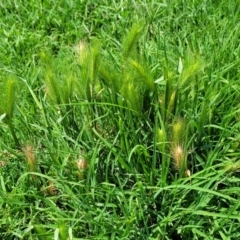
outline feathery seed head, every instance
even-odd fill
[[[89,54],[89,50],[87,44],[84,40],[82,40],[78,43],[77,48],[77,50],[76,48],[78,55],[78,57],[80,65],[83,65],[87,59]]]
[[[163,130],[163,129],[158,128],[157,133],[157,144],[158,148],[160,151],[164,151],[164,148],[166,140],[166,135],[164,131]]]
[[[179,145],[177,145],[173,147],[172,152],[172,157],[174,161],[174,166],[175,164],[176,169],[180,171],[183,168],[181,167],[185,167],[184,164],[184,154],[183,147]]]
[[[88,164],[87,160],[83,157],[82,156],[77,160],[76,165],[79,170],[79,172],[77,174],[80,179],[83,179],[85,174],[85,170],[88,168]]]
[[[77,160],[76,165],[77,163],[77,168],[80,170],[85,170],[88,166],[87,160],[85,158],[81,158]]]
[[[48,189],[47,190],[48,194],[52,196],[56,195],[56,188],[53,182],[51,181],[49,181],[48,185]]]
[[[36,167],[36,160],[34,152],[34,147],[31,145],[27,145],[22,149],[25,155],[27,162],[29,166],[29,170],[31,171],[35,171]]]
[[[185,129],[186,125],[184,119],[180,118],[173,124],[172,131],[173,144],[176,145],[182,144],[184,140],[184,138],[186,127]]]
[[[183,173],[183,176],[186,177],[190,177],[191,175],[191,173],[189,169],[188,170],[187,161],[187,157],[183,147],[180,145],[175,145],[177,146],[173,146],[171,153],[175,168],[181,173],[179,174]]]

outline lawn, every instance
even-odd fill
[[[240,0],[219,1],[209,0],[154,0],[78,0],[43,1],[23,0],[0,1],[0,212],[0,238],[6,240],[10,239],[69,240],[86,239],[91,240],[114,239],[185,240],[192,239],[231,240],[240,239],[240,123]]]

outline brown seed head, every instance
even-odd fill
[[[171,153],[173,160],[175,168],[180,172],[185,171],[183,172],[187,172],[188,171],[186,157],[183,147],[181,145],[177,145],[173,147]],[[189,172],[188,173],[189,175]]]
[[[87,160],[85,158],[82,158],[78,159],[76,163],[79,170],[85,170],[88,166]]]
[[[172,151],[172,159],[173,157],[175,167],[179,170],[181,169],[183,162],[184,158],[184,154],[183,149],[180,145],[178,145],[174,147]]]
[[[49,181],[48,185],[48,189],[47,190],[50,196],[51,195],[52,196],[56,194],[56,188],[53,182],[51,181]]]
[[[35,171],[36,165],[36,160],[34,152],[34,149],[32,145],[27,145],[22,149],[26,157],[26,159],[30,169],[30,171]]]

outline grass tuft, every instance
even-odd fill
[[[6,0],[0,2],[0,31],[1,35],[0,54],[0,136],[0,239],[52,239],[56,240],[93,239],[239,239],[239,209],[239,161],[240,153],[239,130],[239,52],[239,2],[234,0],[224,1],[169,1],[115,1],[100,0],[90,1],[18,1]]]

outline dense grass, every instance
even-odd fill
[[[240,151],[239,133],[240,81],[239,61],[240,47],[239,1],[234,0],[222,1],[186,1],[182,0],[162,1],[111,1],[103,0],[85,1],[45,1],[8,0],[0,2],[0,72],[0,135],[0,195],[0,239],[190,239],[239,239],[240,221],[239,185]]]

